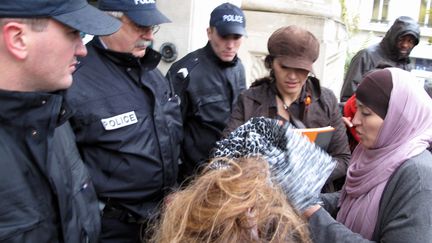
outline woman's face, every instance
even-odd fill
[[[365,106],[357,99],[357,110],[354,117],[352,121],[361,143],[367,148],[372,148],[374,145],[378,135],[381,127],[383,123],[383,119],[369,108]]]
[[[280,93],[288,95],[296,95],[300,94],[301,90],[307,79],[309,71],[302,69],[292,68],[283,63],[283,57],[278,57],[273,60],[272,65],[272,69],[273,69],[276,81],[276,85]]]

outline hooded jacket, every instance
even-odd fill
[[[97,242],[100,229],[100,220],[98,204],[92,181],[86,168],[78,153],[73,132],[67,120],[71,116],[71,111],[60,94],[0,91],[0,215],[0,242],[57,242],[74,243]]]
[[[299,99],[293,102],[289,108],[289,112],[295,116],[308,128],[331,126],[335,128],[332,138],[326,151],[337,160],[337,165],[335,169],[332,173],[324,190],[327,191],[334,191],[332,183],[335,180],[344,178],[350,157],[350,152],[345,127],[342,121],[338,106],[337,100],[333,92],[326,88],[320,87],[319,80],[313,77],[309,77],[300,95]],[[267,77],[254,82],[250,88],[241,94],[236,105],[233,109],[230,119],[224,132],[225,135],[232,131],[253,117],[258,117],[262,116],[272,118],[278,118],[276,99],[277,93],[276,86],[273,80]],[[310,96],[311,102],[308,106],[304,101]]]
[[[139,59],[127,53],[121,53],[105,49],[97,37],[87,44],[88,55],[81,60],[81,65],[74,74],[74,83],[67,93],[67,99],[77,110],[71,120],[77,139],[77,143],[84,160],[87,164],[94,181],[99,198],[103,201],[109,201],[123,206],[143,218],[147,218],[154,213],[165,194],[176,182],[180,149],[180,142],[182,137],[180,108],[178,99],[173,93],[168,82],[156,67],[160,60],[160,54],[148,47],[144,57]]]
[[[372,45],[367,48],[360,50],[352,59],[348,70],[345,77],[341,92],[340,98],[341,102],[344,102],[350,98],[355,91],[362,80],[364,74],[382,65],[397,67],[409,71],[413,68],[408,57],[400,57],[397,45],[399,38],[408,34],[412,35],[416,40],[415,45],[419,44],[420,34],[419,26],[416,21],[408,17],[403,16],[398,18],[397,18],[380,43]]]

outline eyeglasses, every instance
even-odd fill
[[[123,18],[125,19],[121,20],[127,24],[130,24],[136,31],[146,33],[144,34],[148,34],[151,30],[151,32],[153,35],[157,33],[159,31],[160,27],[159,25],[148,26],[144,26],[138,25],[134,22],[128,19],[129,18]]]
[[[144,26],[138,25],[134,23],[136,29],[142,32],[147,33],[150,31],[151,31],[153,35],[157,33],[159,31],[160,27],[159,25],[148,26]]]

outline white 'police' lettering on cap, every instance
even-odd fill
[[[135,0],[135,5],[142,4],[155,4],[155,0]]]
[[[129,112],[114,116],[109,118],[101,119],[101,122],[105,129],[106,130],[113,130],[127,126],[134,124],[138,122],[138,120],[134,111],[130,111],[132,112]]]
[[[223,21],[226,22],[234,22],[243,23],[243,16],[237,15],[223,15]]]

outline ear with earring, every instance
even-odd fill
[[[275,70],[271,69],[269,75],[269,77],[272,83],[273,82],[275,81],[275,76],[274,71]]]
[[[264,60],[264,64],[266,68],[270,70],[269,76],[272,82],[275,80],[275,76],[274,71],[272,68],[272,64],[273,58],[271,55],[267,55]]]
[[[264,60],[264,64],[267,69],[272,69],[272,65],[273,57],[271,55],[267,55]]]

